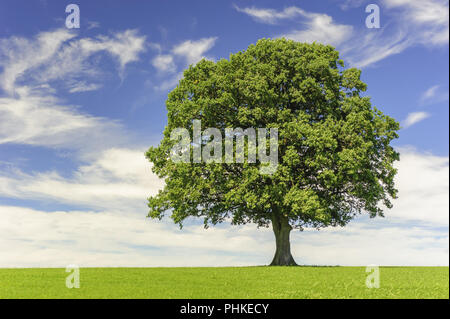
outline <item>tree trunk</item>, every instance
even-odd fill
[[[272,222],[273,230],[275,235],[276,243],[276,251],[273,259],[270,266],[295,266],[297,265],[291,254],[290,245],[290,240],[289,238],[292,228],[289,224],[288,218],[279,214],[274,213],[272,217]]]

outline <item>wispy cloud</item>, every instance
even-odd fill
[[[88,30],[92,29],[101,27],[100,26],[100,23],[95,21],[89,21],[87,22],[88,26],[87,28]]]
[[[102,35],[99,36],[95,39],[85,38],[80,40],[80,49],[87,55],[100,51],[106,51],[119,60],[120,68],[123,72],[123,68],[129,63],[139,60],[139,54],[145,50],[145,41],[146,37],[138,35],[138,31],[133,29],[134,30],[128,30],[121,32],[114,33],[111,37]]]
[[[184,57],[186,60],[187,64],[194,64],[204,58],[208,58],[204,54],[211,49],[214,45],[218,37],[210,37],[208,38],[203,38],[195,41],[189,40],[183,42],[173,47],[172,52],[173,54]]]
[[[359,35],[352,40],[345,43],[342,48],[341,51],[342,56],[348,61],[350,66],[361,68],[367,67],[375,64],[380,61],[393,55],[399,54],[412,45],[412,40],[405,36],[405,33],[401,30],[393,34],[386,34],[384,29],[383,29],[369,33],[365,32],[360,32]]]
[[[444,89],[441,85],[434,85],[426,90],[421,96],[419,101],[423,104],[431,104],[446,101],[449,99],[449,93],[448,89]]]
[[[425,91],[422,96],[422,100],[426,100],[435,97],[436,93],[440,86],[438,85],[434,85]]]
[[[352,66],[363,68],[374,64],[390,56],[401,53],[408,48],[417,45],[424,45],[428,47],[442,46],[448,44],[449,20],[448,0],[384,0],[382,4],[387,10],[383,10],[383,24],[381,30],[367,29],[362,21],[358,29],[352,25],[336,23],[331,16],[325,14],[308,12],[298,7],[292,6],[278,11],[273,9],[252,7],[242,8],[235,6],[236,10],[250,16],[257,22],[271,24],[278,24],[285,19],[291,21],[297,17],[302,18],[295,22],[300,27],[292,27],[290,31],[275,35],[303,42],[311,42],[315,41],[333,45],[337,47],[346,61]],[[351,0],[340,6],[344,9],[361,5],[367,1]]]
[[[426,112],[412,112],[407,115],[406,119],[403,120],[402,123],[403,128],[407,128],[431,116],[430,115],[430,114]]]
[[[29,70],[38,67],[47,63],[52,63],[52,59],[57,53],[64,42],[75,37],[77,35],[64,29],[54,31],[39,33],[34,40],[29,40],[25,38],[13,37],[0,40],[0,64],[3,68],[3,72],[0,76],[0,87],[8,93],[13,94],[15,82]]]
[[[325,14],[306,14],[307,20],[305,23],[306,29],[304,30],[295,30],[280,36],[300,42],[317,42],[329,44],[336,46],[348,40],[353,35],[353,27],[349,25],[335,23],[331,17]]]
[[[250,16],[254,19],[259,22],[271,24],[275,24],[283,20],[288,19],[292,19],[299,16],[308,16],[309,14],[305,11],[300,8],[294,6],[288,7],[280,11],[268,8],[261,8],[253,7],[241,8],[234,4],[234,8],[239,12],[245,13]]]
[[[304,28],[300,30],[293,30],[278,36],[301,42],[313,42],[315,41],[328,44],[337,45],[350,38],[353,32],[353,27],[349,25],[341,24],[334,22],[332,17],[328,15],[308,12],[300,8],[294,6],[286,8],[280,11],[272,9],[251,7],[252,8],[239,8],[238,6],[234,6],[237,11],[247,14],[258,22],[272,24],[276,24],[283,20],[296,18],[298,17],[303,18],[297,23],[304,25]]]
[[[100,36],[96,38],[77,38],[77,34],[64,29],[59,29],[48,32],[41,32],[32,39],[15,37],[0,40],[0,64],[3,68],[0,78],[0,88],[7,94],[0,98],[0,144],[9,143],[49,147],[58,147],[89,151],[97,148],[102,144],[105,149],[113,143],[116,145],[127,140],[124,128],[115,121],[93,116],[80,112],[76,106],[67,104],[63,99],[59,98],[55,83],[63,84],[70,93],[89,91],[99,89],[100,85],[91,81],[102,72],[95,61],[89,59],[98,52],[105,52],[118,62],[118,74],[122,72],[127,64],[137,60],[140,52],[144,50],[145,37],[141,36],[134,30],[119,32],[111,36]]]
[[[158,55],[152,59],[152,64],[158,71],[171,73],[175,71],[176,69],[176,65],[175,65],[173,56],[168,54],[164,54],[166,55]]]
[[[59,147],[86,151],[95,149],[101,145],[107,146],[113,136],[115,143],[125,142],[124,130],[120,124],[114,121],[99,117],[95,117],[81,112],[75,108],[67,105],[63,101],[52,95],[43,95],[43,90],[39,89],[37,93],[27,88],[20,88],[18,97],[0,97],[0,104],[0,144],[10,143],[49,147]]]
[[[353,66],[360,67],[366,67],[374,64],[390,56],[398,54],[411,47],[419,45],[423,45],[429,47],[439,47],[444,45],[448,45],[449,9],[447,0],[383,0],[382,4],[383,14],[383,24],[381,30],[367,29],[362,29],[357,36],[343,46],[342,52]]]
[[[85,92],[89,91],[93,91],[97,90],[103,86],[100,84],[93,83],[89,84],[83,81],[81,82],[77,82],[73,84],[69,90],[70,93]]]
[[[166,76],[163,80],[155,86],[155,89],[160,90],[166,90],[174,87],[183,76],[183,69],[190,64],[195,64],[204,58],[209,59],[214,59],[205,55],[214,45],[218,38],[216,37],[209,37],[207,38],[203,38],[196,40],[186,40],[172,47],[170,51],[166,53],[162,53],[163,51],[159,44],[152,44],[152,48],[158,51],[158,55],[153,58],[151,62],[154,67],[158,70],[160,76]]]
[[[119,72],[122,76],[127,64],[138,60],[139,54],[144,51],[145,37],[139,35],[136,30],[128,30],[116,33],[111,36],[105,36],[101,35],[96,38],[77,38],[77,34],[66,29],[60,29],[53,31],[40,33],[33,39],[13,37],[0,40],[0,66],[4,67],[0,78],[0,87],[9,94],[14,94],[15,87],[34,86],[42,84],[49,84],[53,81],[64,79],[69,86],[69,90],[73,89],[70,85],[77,82],[85,82],[101,73],[101,71],[90,59],[95,53],[105,52],[117,60]]]
[[[383,4],[390,9],[398,9],[397,18],[401,20],[402,27],[410,27],[408,35],[410,37],[414,37],[416,42],[422,42],[423,44],[436,45],[444,45],[449,43],[449,4],[448,0],[383,0]]]

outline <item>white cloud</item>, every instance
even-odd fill
[[[209,59],[213,59],[213,58],[205,56],[205,53],[211,49],[217,40],[217,37],[211,37],[207,38],[202,38],[198,40],[187,40],[173,47],[168,54],[162,54],[162,49],[160,45],[156,44],[152,44],[152,47],[160,53],[152,59],[152,65],[159,71],[160,75],[172,74],[163,80],[157,85],[153,86],[157,90],[167,90],[173,88],[183,76],[183,70],[177,72],[177,67],[175,61],[182,59],[181,69],[183,69],[187,66],[198,62],[204,58]]]
[[[173,54],[181,56],[185,58],[188,64],[195,64],[203,58],[207,58],[203,55],[213,47],[218,37],[210,37],[208,38],[203,38],[199,40],[189,40],[185,41],[180,44],[175,46],[172,50]]]
[[[126,31],[114,33],[112,37],[104,36],[100,36],[96,39],[85,38],[80,40],[80,48],[87,54],[91,54],[100,51],[106,51],[118,59],[122,70],[128,63],[137,61],[139,58],[139,54],[145,50],[145,36],[139,36],[139,35],[137,30],[126,30]]]
[[[398,172],[395,180],[399,193],[399,198],[394,201],[394,207],[391,211],[387,211],[386,215],[396,220],[401,220],[420,221],[421,224],[439,226],[448,228],[449,220],[449,160],[448,156],[437,156],[427,153],[420,153],[414,149],[406,148],[400,150],[400,160],[396,165]]]
[[[430,114],[426,112],[411,112],[413,113],[409,113],[407,117],[402,122],[402,124],[403,128],[407,128],[431,116],[430,115]]]
[[[353,33],[353,27],[349,25],[339,24],[335,23],[331,17],[325,14],[308,14],[309,21],[305,22],[306,28],[305,30],[295,30],[280,36],[300,42],[308,42],[310,43],[316,41],[320,43],[329,44],[336,46],[349,39]]]
[[[37,95],[29,88],[24,87],[17,89],[18,97],[0,97],[0,106],[0,144],[10,143],[49,147],[61,147],[71,149],[82,149],[86,151],[98,148],[102,143],[106,148],[110,143],[113,136],[114,143],[119,143],[127,140],[123,136],[124,130],[121,125],[114,121],[81,113],[72,107],[65,105],[58,99],[52,95],[43,95],[43,88],[39,88]]]
[[[444,89],[439,85],[434,85],[426,90],[422,95],[419,101],[423,104],[430,104],[437,103],[445,101],[447,101],[449,97],[449,94],[448,89]]]
[[[0,177],[0,194],[22,199],[47,200],[65,203],[82,203],[98,211],[67,211],[47,212],[15,206],[0,206],[0,267],[36,266],[63,266],[73,263],[83,266],[220,266],[254,265],[269,263],[275,248],[273,235],[270,229],[256,229],[255,225],[236,226],[222,225],[205,230],[200,226],[188,222],[181,231],[166,218],[162,222],[146,219],[145,197],[155,193],[163,183],[149,172],[150,164],[146,162],[141,151],[128,149],[111,149],[102,153],[90,163],[80,167],[72,178],[63,178],[54,172],[30,175],[16,173],[14,177]],[[334,265],[448,265],[448,158],[420,153],[410,149],[400,149],[401,159],[397,166],[399,171],[396,181],[399,191],[399,199],[394,201],[394,208],[385,212],[386,217],[377,219],[359,218],[343,228],[329,228],[318,231],[311,229],[292,233],[292,249],[298,263]]]
[[[419,38],[417,40],[427,44],[437,45],[448,44],[449,38],[449,8],[448,0],[384,0],[382,4],[391,9],[400,9],[402,10],[399,16],[403,19],[404,23],[414,27],[415,30],[420,31],[415,35]]]
[[[14,37],[0,40],[0,64],[3,68],[3,72],[0,76],[0,86],[7,93],[11,95],[15,93],[16,87],[26,86],[34,86],[42,84],[47,84],[52,81],[63,79],[72,84],[76,78],[81,78],[85,83],[88,78],[98,76],[102,72],[90,59],[95,53],[106,52],[118,61],[120,74],[123,75],[124,69],[127,64],[138,60],[138,56],[145,48],[145,36],[139,36],[136,30],[128,30],[116,33],[111,36],[99,36],[95,38],[77,38],[76,34],[66,29],[60,29],[49,32],[41,32],[33,39]]]
[[[363,68],[374,64],[390,56],[399,54],[412,45],[411,41],[404,32],[400,31],[392,35],[386,35],[383,28],[381,30],[368,33],[361,33],[352,40],[345,43],[341,50],[341,54],[349,63],[353,67]]]
[[[62,29],[50,32],[40,32],[33,41],[24,38],[14,37],[0,40],[0,64],[3,68],[3,72],[0,76],[0,85],[7,93],[12,93],[14,89],[14,85],[17,79],[22,76],[28,70],[52,61],[52,59],[58,51],[63,43],[68,40],[73,38],[77,35],[70,32],[66,29]]]
[[[299,16],[306,16],[309,14],[300,8],[294,6],[288,7],[281,11],[278,11],[273,9],[252,7],[244,8],[240,8],[234,4],[234,8],[239,12],[245,13],[253,18],[257,21],[263,23],[274,24],[286,19],[292,19]]]
[[[171,73],[175,71],[176,70],[176,66],[174,62],[174,59],[172,55],[164,54],[166,55],[158,55],[152,59],[152,64],[158,71],[163,72],[167,72]]]
[[[181,230],[169,221],[160,222],[124,212],[101,212],[65,211],[47,212],[11,206],[0,206],[0,267],[63,267],[69,264],[77,264],[82,267],[96,266],[240,266],[268,264],[273,256],[275,245],[272,230],[264,228],[258,229],[253,225],[216,227],[205,230],[201,225],[187,225]],[[356,221],[343,228],[332,228],[319,231],[308,229],[303,232],[293,231],[291,235],[292,252],[298,263],[317,265],[448,265],[448,232],[414,224],[409,227],[402,227],[391,225],[388,219],[377,223],[377,227],[372,226],[373,221]]]
[[[123,72],[125,66],[129,63],[137,60],[139,53],[144,50],[145,37],[139,36],[135,30],[114,33],[111,37],[101,36],[95,39],[87,38],[76,38],[76,34],[64,29],[47,32],[41,32],[34,38],[30,39],[15,37],[0,40],[0,64],[3,68],[0,78],[0,86],[7,94],[0,98],[0,144],[8,143],[23,144],[48,147],[59,147],[82,150],[87,153],[93,149],[101,149],[124,142],[128,139],[122,126],[115,121],[93,116],[80,112],[76,106],[68,105],[61,99],[57,98],[54,80],[64,80],[62,84],[72,93],[98,89],[101,85],[88,81],[102,73],[96,62],[89,60],[93,55],[104,51],[116,59],[119,65],[119,72]]]
[[[148,196],[156,194],[163,185],[163,181],[151,172],[151,165],[144,156],[144,150],[139,150],[116,148],[112,148],[99,153],[92,162],[79,167],[71,178],[64,178],[54,171],[44,173],[28,174],[15,170],[8,174],[0,174],[0,196],[12,197],[21,199],[25,198],[74,205],[81,205],[97,209],[141,209],[143,215],[145,211],[145,203]]]
[[[320,231],[310,230],[306,233],[294,234],[292,242],[292,251],[298,262],[304,262],[308,264],[329,265],[358,265],[362,266],[374,264],[399,266],[403,265],[414,266],[425,266],[448,265],[448,246],[449,242],[448,230],[428,228],[420,224],[396,225],[388,217],[384,220],[376,221],[354,222],[343,228],[327,229]],[[371,223],[376,223],[376,227],[374,227]]]
[[[439,85],[436,85],[431,87],[424,92],[422,96],[422,99],[429,99],[433,98],[436,94],[437,90],[439,89]]]
[[[89,84],[85,82],[77,82],[70,88],[69,92],[72,93],[84,92],[97,90],[98,89],[102,87],[100,84],[97,84],[93,83]]]
[[[236,10],[244,13],[250,16],[259,22],[265,23],[274,24],[286,19],[292,19],[298,17],[303,18],[299,22],[305,25],[305,28],[301,30],[295,30],[285,33],[279,36],[301,42],[312,42],[316,41],[322,43],[337,45],[350,38],[353,32],[353,27],[349,25],[339,24],[335,23],[331,16],[325,14],[311,13],[294,6],[288,7],[281,11],[271,9],[251,7],[252,8],[240,8],[235,6]]]
[[[181,230],[173,224],[146,219],[144,214],[141,216],[125,213],[69,211],[45,212],[31,209],[7,206],[0,206],[0,267],[58,267],[64,267],[69,264],[76,264],[80,266],[172,266],[192,265],[196,266],[233,264],[248,265],[254,262],[254,255],[263,262],[265,256],[258,256],[264,248],[271,250],[271,242],[262,243],[257,239],[262,239],[266,232],[255,232],[253,227],[204,229],[200,226],[186,226]]]

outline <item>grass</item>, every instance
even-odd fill
[[[367,288],[365,284],[367,274],[364,267],[260,267],[184,268],[80,268],[80,288],[68,289],[65,284],[68,275],[63,268],[0,269],[0,298],[177,298],[309,298],[449,298],[449,267],[380,267],[380,288]]]

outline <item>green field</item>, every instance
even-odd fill
[[[369,289],[365,284],[367,274],[364,267],[260,267],[186,268],[80,268],[80,288],[67,289],[66,284],[67,274],[63,268],[0,269],[0,298],[183,298],[359,298],[449,298],[449,267],[380,267],[380,287]]]

